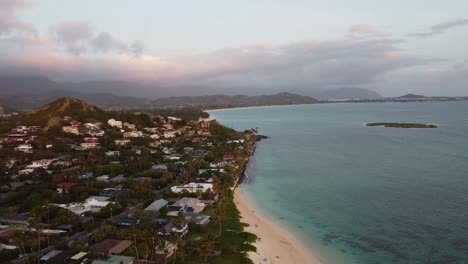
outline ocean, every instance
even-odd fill
[[[468,264],[468,102],[429,102],[424,103],[376,103],[322,104],[234,109],[211,111],[211,115],[225,125],[238,130],[258,128],[259,133],[271,137],[258,143],[256,151],[247,169],[248,178],[241,186],[257,208],[297,236],[328,263],[335,264],[347,263],[378,264],[395,263]],[[364,125],[370,122],[416,122],[439,125],[434,129],[414,129],[371,127]]]

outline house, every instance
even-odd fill
[[[134,264],[134,257],[127,256],[113,255],[104,260],[94,260],[90,263],[93,264]]]
[[[116,145],[123,146],[128,144],[132,142],[131,141],[130,139],[116,139],[118,140],[114,140],[114,142]]]
[[[185,147],[184,150],[184,154],[190,155],[194,153],[194,148],[192,147]]]
[[[132,241],[128,240],[118,240],[108,239],[98,243],[97,243],[89,247],[89,251],[90,253],[99,255],[104,256],[117,255],[121,254],[127,250],[133,243]]]
[[[76,262],[82,261],[88,254],[89,253],[84,252],[80,252],[76,254],[71,257],[70,259],[73,263]]]
[[[186,220],[186,221],[196,223],[194,224],[201,225],[205,225],[209,223],[210,221],[210,216],[194,213],[185,213],[184,216]]]
[[[55,161],[57,161],[57,159],[40,159],[42,160],[37,160],[32,162],[31,165],[35,166],[39,166],[45,169],[46,169]]]
[[[219,198],[217,194],[216,193],[208,192],[203,194],[199,197],[200,201],[206,204],[211,204],[215,203],[218,199]]]
[[[153,128],[147,127],[143,129],[145,130],[145,131],[149,133],[153,133],[154,134],[158,132],[158,128]]]
[[[83,147],[85,149],[91,149],[96,148],[100,146],[99,139],[95,137],[88,137],[84,138],[83,143],[81,143],[81,147]]]
[[[94,260],[90,263],[93,264],[131,264],[135,263],[134,261],[134,257],[126,256],[122,256],[115,255],[111,256],[105,260]]]
[[[119,175],[115,177],[110,179],[109,181],[115,183],[120,183],[125,181],[127,179],[123,176],[125,175],[120,174],[122,175]]]
[[[6,140],[12,142],[24,142],[28,141],[30,137],[26,134],[19,134],[14,133],[7,135],[7,136]]]
[[[106,156],[111,157],[119,157],[120,155],[120,151],[107,151],[105,154]]]
[[[168,206],[169,213],[168,211],[167,215],[170,216],[176,216],[180,213],[200,213],[205,209],[206,205],[206,204],[202,203],[199,199],[194,198],[190,198],[184,197],[173,204]]]
[[[140,220],[132,218],[119,218],[114,220],[118,226],[127,226],[125,227],[138,225],[140,224]]]
[[[209,183],[188,183],[190,184],[175,186],[171,187],[171,191],[175,193],[180,193],[184,191],[186,191],[190,193],[202,192],[206,192],[213,189],[213,184]]]
[[[160,209],[164,207],[168,204],[168,201],[167,201],[163,199],[158,199],[160,200],[156,200],[147,207],[144,210],[148,212],[152,212],[155,213],[159,212]]]
[[[183,223],[175,219],[171,219],[171,220],[167,222],[160,228],[159,228],[157,233],[162,236],[167,236],[171,234],[172,233],[177,233],[181,236],[184,236],[188,231],[188,225],[187,223]]]
[[[123,124],[122,121],[118,121],[114,119],[109,119],[107,123],[108,125],[112,127],[116,127],[121,129],[123,128]]]
[[[62,131],[66,133],[68,133],[76,135],[80,135],[79,127],[77,126],[64,126],[63,128],[62,126]]]
[[[29,226],[29,220],[31,220],[31,218],[29,215],[25,214],[15,214],[17,215],[7,216],[0,216],[0,223],[1,225],[16,226]]]
[[[161,137],[157,134],[151,134],[149,137],[152,139],[158,139]]]
[[[29,175],[35,172],[35,169],[32,169],[28,168],[30,169],[25,169],[18,171],[18,174],[21,175]]]
[[[105,182],[109,182],[110,176],[108,175],[101,175],[103,176],[96,177],[97,182],[98,181]]]
[[[42,262],[46,262],[55,257],[63,252],[62,250],[53,250],[49,252],[41,257],[40,260]]]
[[[54,205],[69,210],[73,213],[77,215],[83,216],[85,213],[90,212],[96,213],[99,212],[105,207],[110,204],[112,204],[115,202],[107,201],[111,198],[110,197],[98,196],[91,196],[84,201],[86,202],[80,203],[74,203],[66,205],[67,204],[56,204]]]
[[[128,194],[128,189],[118,188],[106,188],[102,190],[101,189],[100,196],[102,196],[112,198],[113,198],[119,195],[123,196],[127,196]],[[118,175],[117,177],[119,177]]]
[[[180,118],[173,117],[169,116],[168,119],[169,122],[171,123],[175,123],[183,120]]]
[[[234,155],[227,154],[223,156],[223,160],[228,162],[232,161],[236,160],[235,159]]]
[[[14,149],[17,151],[19,151],[25,153],[32,153],[33,151],[33,149],[32,145],[28,144],[20,144],[19,146]]]
[[[126,138],[138,138],[143,137],[143,132],[139,131],[129,131],[131,132],[127,132],[123,133],[123,137]]]
[[[154,170],[156,170],[167,171],[168,169],[167,165],[163,164],[156,164],[158,165],[153,165],[151,169]]]

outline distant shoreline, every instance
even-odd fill
[[[203,111],[212,112],[221,111],[232,110],[241,109],[260,108],[278,107],[295,106],[307,105],[322,104],[320,103],[313,103],[309,104],[293,104],[275,105],[268,105],[250,106],[241,106],[231,107],[217,108],[203,109]]]
[[[279,107],[294,106],[309,105],[332,104],[358,104],[360,103],[365,104],[374,103],[378,104],[385,103],[448,103],[467,102],[468,99],[461,99],[459,100],[389,100],[373,101],[361,100],[339,101],[322,101],[314,103],[296,104],[271,105],[246,106],[227,107],[219,108],[201,108],[205,111],[210,112],[223,111],[241,109],[260,108]]]

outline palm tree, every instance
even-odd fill
[[[178,234],[176,233],[172,233],[170,237],[170,242],[174,245],[174,249],[175,248],[173,257],[174,259],[173,263],[175,264],[177,259],[177,253],[179,249],[179,245],[180,246],[182,241],[182,237]]]
[[[217,238],[211,237],[213,236],[208,236],[204,241],[200,243],[200,246],[199,250],[200,254],[204,259],[204,263],[207,263],[208,257],[210,257],[216,255],[216,247],[218,243],[216,239]]]
[[[219,238],[222,234],[222,225],[223,221],[227,219],[227,217],[225,213],[224,212],[221,207],[217,207],[216,209],[216,213],[214,217],[215,218],[215,222],[217,222],[219,226],[218,235]]]

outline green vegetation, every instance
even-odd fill
[[[367,126],[381,126],[385,127],[402,128],[438,128],[436,127],[438,126],[429,124],[411,123],[368,123]]]

